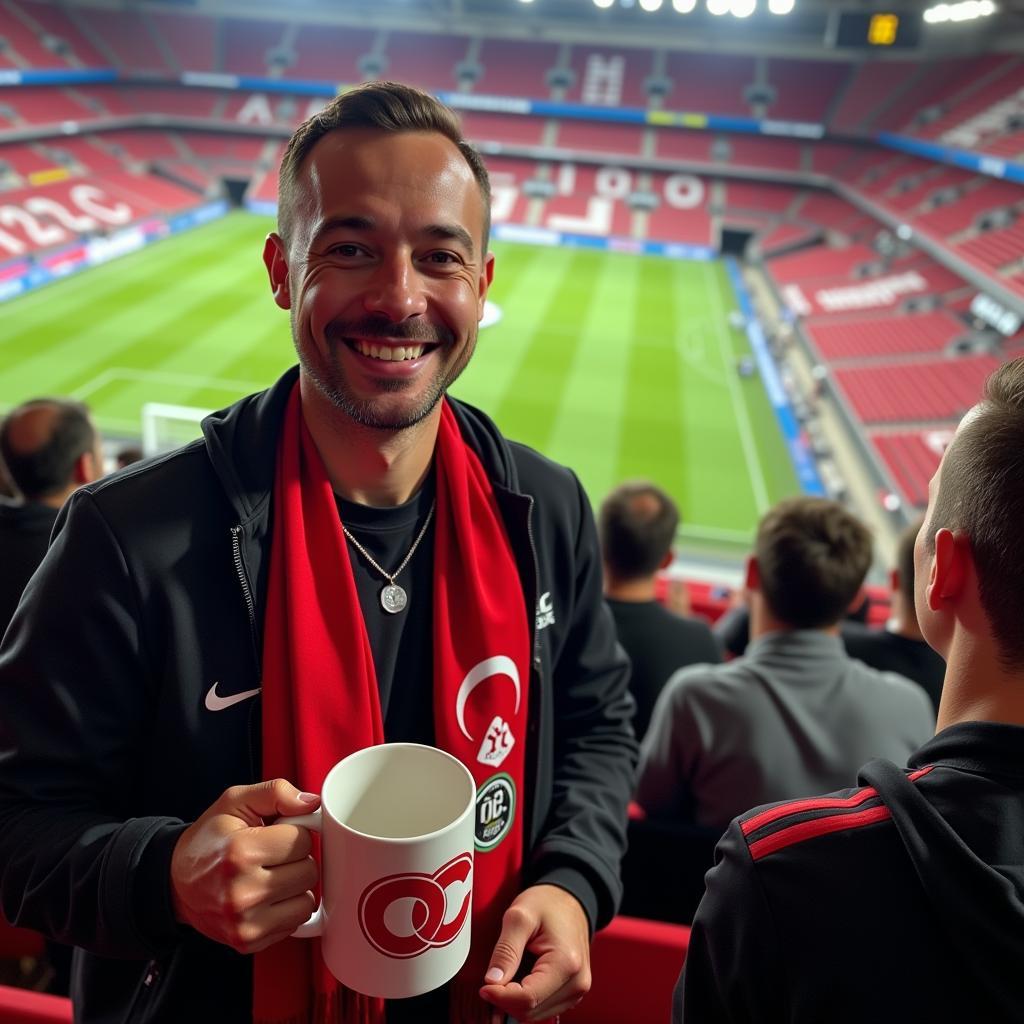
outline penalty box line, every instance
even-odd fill
[[[238,392],[245,394],[265,389],[266,383],[256,383],[249,381],[240,381],[224,378],[141,370],[119,367],[112,367],[102,372],[71,392],[71,397],[79,401],[86,401],[89,397],[108,385],[117,381],[146,382],[168,386],[192,388],[196,390],[211,389]]]

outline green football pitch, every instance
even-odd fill
[[[499,322],[482,330],[476,356],[452,393],[488,410],[505,433],[576,469],[594,502],[623,478],[647,477],[658,482],[678,500],[684,520],[681,540],[695,546],[742,550],[761,511],[799,487],[761,381],[737,375],[736,360],[750,352],[744,331],[729,328],[727,314],[736,305],[723,265],[576,249],[555,249],[496,243],[496,275],[490,297],[502,313]],[[103,432],[112,436],[139,436],[144,402],[216,409],[265,386],[294,361],[287,316],[272,303],[259,256],[269,219],[236,212],[227,218],[3,304],[0,337],[0,409],[41,394],[71,395],[89,403]]]

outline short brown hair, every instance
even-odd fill
[[[941,528],[964,531],[969,538],[978,579],[981,603],[988,617],[1005,667],[1015,671],[1024,667],[1024,528],[1024,356],[1003,365],[988,378],[981,403],[959,428],[943,459],[938,492],[934,497],[926,539],[927,551],[933,552],[936,532]]]
[[[829,627],[840,621],[855,597],[870,567],[872,556],[872,538],[867,528],[837,502],[821,498],[799,497],[781,501],[763,517],[757,531],[754,553],[757,560],[760,590],[774,616],[790,627],[809,629]]]
[[[286,243],[290,237],[300,172],[305,159],[319,140],[332,131],[353,128],[371,128],[386,132],[437,132],[453,142],[469,165],[478,184],[484,205],[483,247],[486,252],[490,227],[490,186],[488,173],[480,155],[463,136],[458,116],[448,107],[429,94],[405,84],[384,81],[367,83],[342,93],[297,128],[287,146],[280,166],[278,184],[278,230]]]
[[[674,502],[663,490],[645,480],[620,484],[606,498],[599,509],[598,526],[603,560],[609,571],[621,580],[633,580],[653,575],[672,546],[679,520],[678,510]]]
[[[915,559],[914,552],[917,537],[923,524],[923,517],[919,517],[902,531],[897,541],[896,566],[899,576],[899,589],[910,609],[914,610],[915,596]]]

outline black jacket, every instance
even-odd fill
[[[36,502],[13,502],[0,497],[0,639],[9,624],[26,585],[45,555],[58,509]]]
[[[854,1024],[899,1022],[1019,1024],[1024,1012],[1024,727],[970,721],[944,729],[910,758],[910,774],[886,761],[872,761],[860,772],[861,789],[758,808],[734,821],[720,843],[693,926],[682,982],[677,990],[673,1020],[678,1024],[820,1024]]]
[[[169,863],[179,834],[229,787],[261,780],[259,698],[211,714],[203,702],[214,683],[221,697],[260,686],[263,618],[268,578],[274,457],[284,406],[297,372],[293,369],[273,387],[203,421],[204,440],[77,491],[59,517],[54,543],[0,650],[0,896],[6,917],[89,952],[75,961],[78,1022],[250,1019],[251,961],[175,923],[170,900]],[[601,595],[601,573],[591,512],[575,476],[526,448],[505,442],[486,416],[453,402],[461,430],[487,467],[518,563],[529,606],[541,609],[535,624],[525,789],[526,883],[553,881],[577,895],[595,927],[611,919],[620,895],[618,871],[635,760],[627,666]]]

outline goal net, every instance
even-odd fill
[[[159,403],[146,403],[142,409],[142,444],[144,455],[149,456],[161,453],[183,445],[193,440],[201,435],[200,422],[212,411],[208,409]]]

